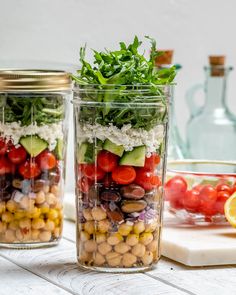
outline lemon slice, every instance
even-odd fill
[[[224,209],[226,218],[230,224],[234,227],[236,227],[236,192],[225,202]]]

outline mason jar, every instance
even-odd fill
[[[166,164],[166,147],[168,116],[168,106],[171,90],[171,86],[113,85],[76,85],[74,89],[75,151],[77,226],[77,254],[79,267],[110,272],[129,272],[145,270],[155,265],[160,257],[160,239],[162,223],[163,197],[163,187]]]
[[[59,71],[35,70],[0,70],[0,247],[28,248],[48,246],[57,244],[61,237],[63,218],[63,206],[62,202],[64,191],[66,144],[67,138],[68,103],[71,90],[71,81],[68,73]]]

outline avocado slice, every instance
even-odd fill
[[[114,154],[119,156],[120,158],[123,155],[124,151],[124,147],[121,145],[117,145],[112,142],[108,139],[106,139],[103,145],[103,149],[108,151]]]
[[[31,157],[35,157],[38,155],[48,147],[48,143],[44,140],[35,135],[28,135],[30,136],[23,137],[20,139],[20,143],[30,155]]]
[[[57,139],[57,144],[55,149],[55,153],[57,157],[59,160],[63,160],[63,150],[64,146],[63,141],[62,139]]]
[[[122,165],[126,165],[140,167],[144,167],[145,161],[145,157],[146,151],[145,146],[138,146],[140,147],[135,147],[132,151],[126,152],[125,152],[123,156],[120,160],[119,164]]]

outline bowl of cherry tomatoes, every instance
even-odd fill
[[[178,160],[169,162],[167,168],[167,174],[165,186],[165,199],[168,211],[176,216],[180,222],[187,224],[199,225],[220,224],[225,224],[226,220],[224,212],[224,205],[227,200],[236,190],[236,162],[196,160]]]

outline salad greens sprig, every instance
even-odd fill
[[[54,123],[61,121],[64,117],[64,106],[63,99],[60,95],[48,96],[32,97],[25,95],[19,95],[10,94],[6,95],[0,95],[0,121],[9,123],[16,122],[20,122],[22,126],[27,126],[34,122],[38,125],[44,125]]]
[[[103,105],[94,107],[87,105],[80,105],[80,115],[79,120],[83,122],[98,123],[102,125],[108,125],[111,123],[120,128],[125,124],[130,123],[133,128],[142,128],[149,130],[158,124],[162,124],[166,121],[167,115],[167,95],[164,90],[163,86],[171,84],[175,77],[176,73],[175,67],[166,68],[157,70],[155,66],[155,58],[163,53],[157,51],[155,40],[147,36],[145,37],[151,41],[150,55],[149,59],[145,58],[143,51],[141,54],[139,48],[142,43],[135,35],[133,42],[127,46],[124,42],[120,42],[120,49],[113,51],[107,50],[99,52],[93,49],[94,55],[94,62],[91,64],[85,60],[86,47],[80,48],[80,59],[82,66],[72,78],[79,87],[79,91],[74,96],[78,95],[81,101],[103,102]],[[127,103],[118,108],[114,103]],[[150,105],[150,103],[156,103],[156,105]]]

